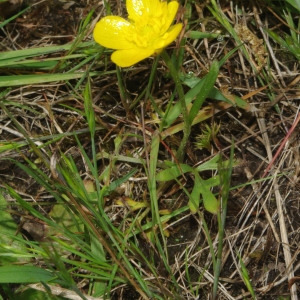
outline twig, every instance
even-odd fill
[[[267,174],[277,158],[286,144],[290,136],[293,132],[300,120],[300,113],[298,113],[297,117],[291,128],[289,130],[287,134],[281,144],[276,153],[269,164],[262,176],[263,179]]]
[[[290,250],[288,237],[284,214],[283,209],[283,201],[281,195],[279,191],[279,187],[276,174],[274,174],[273,180],[276,203],[278,215],[280,231],[281,240],[287,271],[289,281],[294,277],[294,272],[292,262],[292,258]],[[274,157],[272,157],[272,153],[270,148],[270,144],[268,138],[267,133],[264,127],[264,118],[258,118],[259,123],[261,128],[260,128],[263,133],[263,138],[267,140],[265,145],[268,155],[270,161],[269,165],[263,175],[263,179],[270,169],[281,152],[281,151],[286,144],[291,134],[294,130],[300,120],[300,112],[295,121],[281,144]],[[296,285],[292,285],[290,292],[291,296],[291,300],[298,300],[297,289]]]
[[[46,286],[51,290],[51,294],[66,298],[72,300],[82,300],[83,298],[73,291],[57,286]],[[46,292],[47,292],[47,290],[44,285],[43,285],[40,283],[36,284],[32,284],[28,285],[30,288],[41,291]],[[101,297],[97,297],[97,298],[90,296],[84,295],[85,299],[88,300],[99,300],[104,299]]]

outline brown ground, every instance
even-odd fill
[[[290,294],[286,256],[283,251],[284,233],[279,225],[281,219],[286,227],[288,243],[287,248],[290,255],[295,277],[300,276],[299,251],[299,227],[300,223],[299,186],[299,131],[297,126],[267,176],[274,174],[281,176],[234,189],[230,194],[224,254],[224,266],[221,275],[221,283],[234,299],[242,299],[246,289],[238,274],[229,245],[243,255],[244,262],[247,266],[252,282],[260,299],[279,299],[279,296],[286,297]],[[269,57],[272,70],[271,87],[260,90],[261,85],[246,63],[244,65],[237,52],[222,69],[217,84],[218,88],[232,94],[243,96],[247,95],[252,108],[247,111],[236,108],[229,108],[225,110],[214,100],[208,101],[206,105],[211,105],[215,112],[206,122],[211,127],[213,123],[221,124],[221,129],[211,145],[210,151],[195,149],[194,142],[203,128],[203,124],[194,126],[185,161],[192,165],[207,159],[213,154],[221,150],[228,157],[231,138],[235,140],[235,156],[239,164],[233,171],[232,186],[237,186],[255,179],[259,180],[294,122],[299,109],[299,64],[292,56],[277,52],[274,44],[275,57],[280,63],[281,72],[275,71],[273,58]],[[92,0],[64,1],[51,0],[47,1],[28,1],[31,8],[27,12],[5,27],[0,34],[0,50],[21,49],[53,44],[63,44],[72,41],[76,35],[80,22],[92,8],[101,11],[100,1]],[[62,101],[79,109],[83,109],[83,105],[67,98],[71,92],[69,86],[44,85],[12,89],[6,98],[15,103],[19,101],[36,111],[19,109],[17,105],[11,105],[11,111],[31,136],[54,134],[58,127],[64,132],[85,126],[83,117],[66,108],[62,111],[58,102]],[[117,88],[117,78],[113,75],[106,79],[101,78],[93,80],[93,91],[97,120],[106,128],[99,132],[99,142],[104,151],[111,151],[112,141],[109,134],[122,131],[135,134],[136,115],[141,111],[137,104],[132,110],[124,110]],[[197,216],[187,215],[178,223],[171,227],[171,235],[168,241],[170,256],[179,259],[185,252],[186,248],[194,254],[190,264],[190,273],[196,283],[208,256],[207,244]],[[207,45],[192,40],[187,43],[186,55],[189,62],[185,66],[185,73],[192,71],[196,76],[202,76],[209,64],[208,54],[219,60],[233,45],[229,42],[213,40]],[[38,185],[9,161],[2,161],[0,167],[0,185],[9,184],[28,198],[41,199],[46,196]],[[132,100],[143,88],[150,69],[144,61],[140,67],[126,73],[126,86]],[[181,190],[173,185],[166,190],[160,200],[163,208],[175,209],[187,202]],[[172,87],[171,81],[165,76],[166,72],[164,65],[159,65],[157,79],[158,85],[153,94],[161,103],[165,102]],[[10,124],[7,114],[0,112],[1,141],[16,141],[21,137],[11,130],[17,130]],[[74,140],[66,138],[60,146],[61,151],[72,153],[75,158],[78,151]],[[129,138],[123,145],[122,153],[131,153],[144,144]],[[262,7],[263,12],[258,15],[268,21],[270,27],[275,26],[278,21],[266,8]],[[180,133],[164,140],[172,150],[180,142]],[[210,227],[212,236],[216,234],[216,221],[209,213],[204,213]],[[203,25],[208,31],[217,26],[208,16]],[[83,135],[79,137],[88,153],[89,150],[89,135]],[[251,51],[250,32],[240,32]],[[120,123],[102,112],[109,111],[111,115],[128,120],[128,123]],[[254,36],[258,40],[263,37],[256,27],[250,26]],[[162,145],[161,152],[161,159],[170,159],[168,151]],[[271,105],[266,93],[275,93],[276,105]],[[24,3],[8,13],[0,12],[7,17],[27,5]],[[45,110],[47,102],[51,103],[54,115],[50,116]],[[78,154],[77,164],[83,173],[84,166]],[[151,105],[146,105],[145,110],[146,117],[150,117]],[[208,287],[204,285],[202,299],[207,299]],[[251,18],[252,6],[246,6],[247,17]],[[26,227],[27,234],[34,236],[34,231],[31,226]],[[134,299],[132,294],[124,292],[124,299]],[[19,154],[10,152],[8,156],[20,159]],[[175,273],[178,277],[183,268],[178,266]],[[28,158],[34,158],[32,153],[23,151]],[[223,293],[220,299],[233,299]],[[187,182],[185,187],[192,188],[191,183]],[[203,9],[204,19],[208,11]],[[3,70],[4,75],[12,70]],[[269,56],[262,54],[262,60]],[[203,176],[212,176],[209,172]],[[186,295],[183,299],[192,299]],[[255,47],[254,52],[261,51]],[[203,282],[209,281],[204,277]],[[139,171],[143,172],[142,166]],[[142,190],[142,185],[138,189]]]

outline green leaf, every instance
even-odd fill
[[[190,209],[191,213],[195,213],[198,211],[200,202],[201,186],[201,179],[198,173],[195,173],[194,187],[190,195],[190,199],[189,200],[188,205]]]
[[[214,86],[214,85],[219,73],[219,63],[216,61],[214,61],[211,66],[209,72],[205,78],[204,83],[203,81],[203,86],[200,93],[199,92],[190,110],[189,115],[189,120],[191,124],[199,111],[205,100],[208,96],[209,93]]]
[[[287,2],[299,11],[300,11],[300,0],[286,0]]]
[[[0,67],[6,67],[6,68],[11,66],[11,64],[19,63],[20,64],[25,65],[28,60],[28,58],[32,57],[41,56],[47,54],[60,52],[69,50],[73,47],[73,43],[68,44],[55,46],[32,48],[12,51],[2,52],[0,58]],[[85,42],[77,45],[77,49],[84,48],[88,48],[89,50],[94,43],[92,42]]]
[[[219,180],[216,180],[217,176],[213,181],[211,180],[203,180],[197,172],[194,172],[195,179],[194,180],[194,186],[192,191],[190,195],[190,198],[188,203],[191,213],[195,213],[198,211],[201,198],[202,197],[204,208],[209,212],[215,214],[218,212],[219,208],[219,202],[210,190],[211,187],[219,183]]]
[[[198,172],[210,170],[217,170],[219,166],[220,154],[216,155],[211,159],[201,164],[194,169],[198,171]],[[237,160],[234,160],[232,163],[232,164],[234,167],[239,165],[241,163]],[[230,160],[223,161],[226,166],[230,165]]]
[[[248,102],[239,97],[235,95],[230,95],[230,99],[225,95],[220,92],[217,88],[213,87],[210,91],[207,97],[208,98],[213,99],[218,101],[222,101],[230,104],[234,106],[236,105],[237,106],[243,109],[249,109],[249,105]],[[198,78],[198,77],[193,75],[189,75],[183,76],[182,74],[181,78],[184,84],[188,85],[192,90],[202,79]],[[188,95],[189,91],[188,93],[185,95]],[[193,93],[190,94],[193,95]]]
[[[216,215],[220,208],[220,204],[219,202],[214,195],[210,190],[210,185],[209,185],[204,181],[203,180],[200,182],[201,188],[201,192],[203,199],[203,204],[205,209],[209,212]]]
[[[290,51],[299,61],[300,57],[300,45],[296,37],[296,40],[293,39],[292,36],[286,35],[283,37],[286,39],[284,39],[276,33],[270,30],[267,30],[266,28],[266,30],[270,37],[278,43],[285,51]]]
[[[219,186],[221,182],[220,180],[220,176],[219,175],[215,175],[217,176],[214,176],[208,179],[204,180],[205,184],[211,188],[217,186]]]
[[[97,238],[93,235],[90,236],[91,242],[91,251],[94,258],[102,263],[105,262],[106,262],[106,253],[104,250],[103,246]]]
[[[258,298],[256,296],[254,290],[252,286],[250,277],[247,269],[239,253],[237,251],[237,253],[241,267],[241,275],[244,282],[247,288],[251,295],[254,300]]]
[[[94,136],[95,132],[95,116],[93,106],[91,91],[91,85],[90,80],[88,77],[86,88],[85,86],[84,93],[84,103],[85,113],[90,131],[92,136]]]
[[[66,73],[44,74],[34,74],[30,75],[4,76],[0,76],[0,87],[6,87],[17,86],[35,84],[50,82],[58,81],[62,81],[75,79],[82,78],[86,74],[82,72],[78,72],[76,73]],[[89,76],[95,75],[95,73],[90,73]]]
[[[136,168],[135,168],[122,177],[117,179],[114,181],[110,183],[109,187],[109,191],[111,192],[113,191],[120,186],[136,173],[138,169]]]
[[[177,102],[174,106],[170,108],[170,109],[165,117],[164,122],[164,127],[169,127],[174,121],[181,113],[181,103],[179,102]],[[199,82],[190,90],[185,94],[185,101],[186,105],[187,105],[192,102],[192,101],[201,91],[204,85],[204,81],[207,75],[201,79],[199,79]]]
[[[197,31],[192,31],[192,30],[188,32],[187,33],[187,37],[188,37],[192,39],[199,39],[210,38],[212,39],[217,38],[221,35],[218,33],[213,33]]]
[[[196,170],[199,172],[209,170],[217,170],[218,166],[220,155],[218,154],[214,156],[214,157],[207,161],[203,163],[196,167]]]
[[[11,216],[6,210],[7,204],[1,192],[0,193],[0,233],[1,231],[0,238],[0,250],[1,264],[3,264],[20,261],[21,257],[24,262],[24,258],[28,256],[28,253],[25,244],[17,240],[22,237],[20,234],[16,235],[18,231],[18,227],[17,225]]]
[[[207,89],[207,94],[205,98],[210,98],[215,100],[222,101],[232,104],[233,106],[236,105],[241,108],[246,109],[250,106],[246,101],[239,97],[231,95],[233,99],[229,99],[224,95],[217,89],[210,84],[210,88],[205,87],[206,84],[213,81],[213,86],[214,82],[217,68],[217,63],[215,63],[212,70],[207,75],[202,78],[199,78],[193,75],[192,76],[188,75],[180,75],[182,82],[191,88],[185,95],[185,101],[186,105],[190,104],[194,98],[203,93],[203,88]],[[170,126],[178,117],[181,113],[181,105],[178,101],[174,106],[172,106],[166,115],[164,121],[164,127],[166,128]],[[201,98],[206,95],[202,95]]]
[[[63,204],[55,204],[52,209],[49,215],[55,222],[58,225],[62,225],[62,227],[66,228],[71,232],[83,232],[84,230],[84,225],[81,219],[73,213],[70,209],[70,208]]]
[[[6,266],[1,266],[0,269],[0,283],[31,283],[44,282],[48,282],[56,278],[52,273],[44,269],[33,266],[24,266],[12,265],[8,265]]]
[[[11,21],[15,19],[19,16],[21,15],[28,10],[29,10],[30,7],[28,7],[24,9],[18,13],[6,20],[0,23],[0,28],[2,28],[6,25]],[[4,1],[0,1],[0,3],[2,2],[6,2]],[[14,4],[9,4],[12,5]]]
[[[158,173],[156,177],[157,181],[168,181],[173,180],[178,177],[187,172],[193,172],[193,168],[185,164],[175,164],[169,168],[162,171]]]

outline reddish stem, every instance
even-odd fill
[[[292,133],[299,122],[300,120],[300,113],[299,113],[296,120],[295,121],[292,126],[289,130],[287,134],[281,144],[273,158],[266,169],[263,175],[262,176],[263,179],[269,171],[272,166],[279,155],[281,151],[287,142],[287,141]]]

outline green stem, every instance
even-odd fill
[[[225,229],[225,225],[227,213],[227,205],[229,194],[231,178],[233,165],[234,149],[234,143],[232,142],[230,154],[230,158],[228,167],[225,167],[223,162],[221,162],[218,168],[219,170],[219,174],[221,182],[221,205],[220,209],[217,214],[218,226],[218,246],[217,253],[216,262],[214,266],[214,279],[212,295],[213,300],[217,299],[217,295],[218,285],[221,269],[222,262],[223,244]]]
[[[221,268],[222,259],[223,247],[224,230],[222,216],[220,210],[217,215],[218,225],[218,245],[216,261],[214,267],[214,274],[213,293],[212,299],[215,300],[217,296],[217,294],[219,279]]]
[[[171,75],[174,81],[179,98],[179,101],[181,105],[181,110],[184,122],[183,137],[180,145],[177,151],[176,155],[177,161],[182,162],[184,158],[185,151],[190,134],[191,130],[191,123],[189,119],[189,116],[187,108],[185,101],[185,98],[183,88],[177,71],[171,59],[165,50],[161,53],[161,55],[168,67]]]

